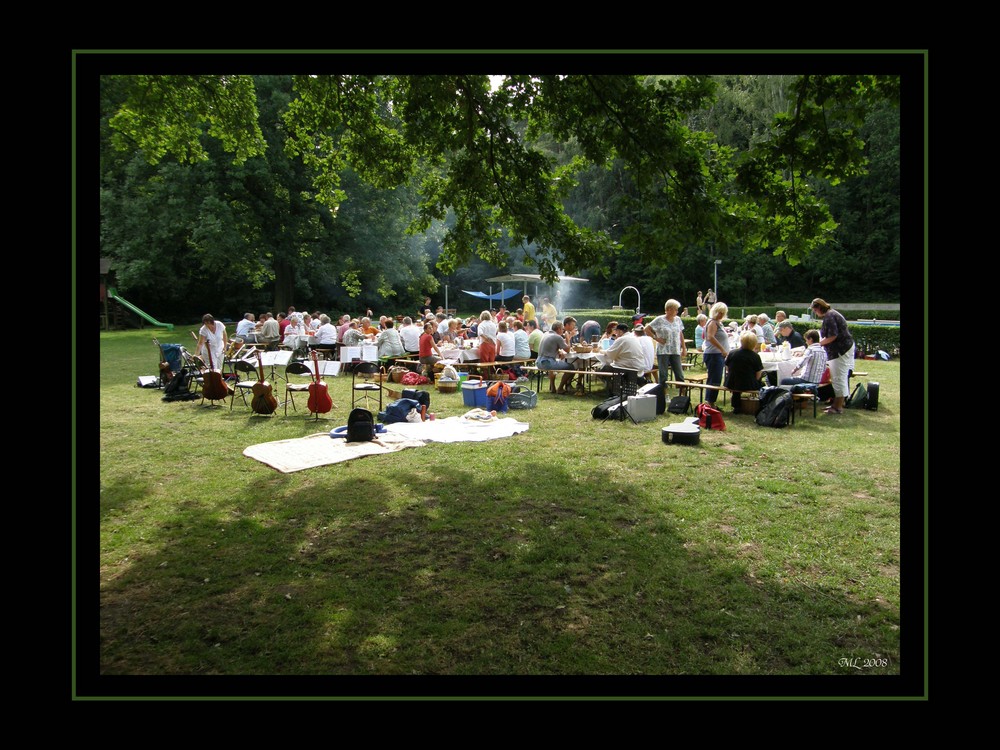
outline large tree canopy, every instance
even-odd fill
[[[486,75],[420,75],[398,76],[323,75],[294,77],[294,92],[283,117],[284,150],[309,167],[315,197],[335,214],[347,195],[344,177],[348,168],[376,189],[416,184],[420,202],[414,229],[426,229],[450,216],[437,266],[448,273],[474,256],[500,264],[504,247],[523,247],[524,262],[548,278],[600,266],[623,248],[639,264],[675,259],[695,242],[749,251],[765,248],[795,264],[832,238],[836,225],[817,187],[864,173],[867,161],[860,130],[867,110],[899,101],[899,79],[893,76],[806,75],[792,79],[785,108],[752,138],[725,144],[712,131],[698,128],[699,117],[715,102],[717,82],[708,76],[647,77],[624,75],[515,75],[493,81]],[[201,136],[205,129],[240,161],[264,151],[253,79],[243,76],[137,76],[119,82],[129,88],[111,124],[120,145],[132,143],[154,164],[169,154],[181,161],[205,159]],[[629,220],[621,231],[596,221],[588,225],[570,219],[565,203],[584,170],[597,167],[615,175]]]

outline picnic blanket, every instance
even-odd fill
[[[338,463],[361,457],[395,452],[408,448],[421,447],[431,442],[447,443],[470,441],[482,441],[508,437],[528,430],[529,424],[510,418],[483,421],[467,420],[460,417],[449,418],[417,423],[397,423],[386,425],[386,432],[380,433],[374,441],[349,443],[332,437],[326,432],[299,438],[251,445],[243,451],[243,455],[266,464],[283,473],[291,473],[310,468]]]

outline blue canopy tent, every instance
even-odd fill
[[[494,294],[488,294],[475,291],[461,290],[465,293],[478,298],[493,301],[502,301],[522,293],[517,289],[508,289]]]

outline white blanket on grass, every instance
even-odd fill
[[[460,417],[449,418],[417,423],[397,423],[386,425],[386,432],[379,434],[375,441],[346,443],[343,438],[333,438],[326,432],[299,438],[251,445],[243,451],[243,455],[266,464],[283,473],[290,473],[314,467],[333,464],[365,456],[394,452],[408,448],[421,447],[431,442],[448,443],[470,441],[483,441],[507,437],[529,430],[529,424],[508,418],[485,422],[467,420]]]

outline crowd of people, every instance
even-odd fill
[[[509,312],[503,305],[463,319],[452,317],[441,306],[433,310],[429,296],[413,315],[397,319],[383,314],[376,322],[370,308],[361,316],[342,315],[335,321],[320,311],[302,313],[290,306],[286,312],[247,313],[236,324],[232,342],[290,348],[301,356],[311,347],[319,349],[374,344],[382,361],[415,356],[426,370],[447,356],[444,352],[474,338],[478,344],[480,363],[535,360],[538,368],[549,373],[551,392],[583,394],[583,363],[569,356],[575,343],[596,345],[603,356],[603,370],[646,374],[657,371],[661,380],[685,381],[683,363],[689,353],[682,318],[687,311],[675,298],[665,301],[663,314],[644,324],[644,313],[634,315],[630,324],[613,320],[603,327],[592,319],[579,324],[573,316],[560,316],[550,297],[540,297],[537,309],[529,294],[523,296],[518,309]],[[829,385],[832,403],[824,410],[831,415],[843,413],[855,348],[845,318],[821,298],[814,299],[810,306],[822,326],[800,335],[782,310],[777,311],[773,322],[767,314],[751,314],[725,325],[729,310],[711,288],[697,295],[693,353],[700,354],[707,373],[706,385],[747,391],[764,384],[762,361],[757,351],[787,344],[792,356],[802,359],[782,385],[807,386]],[[230,343],[225,324],[206,313],[198,333],[197,355],[219,367]],[[704,399],[715,406],[720,391],[708,388]],[[739,394],[734,394],[733,407],[739,407]]]

